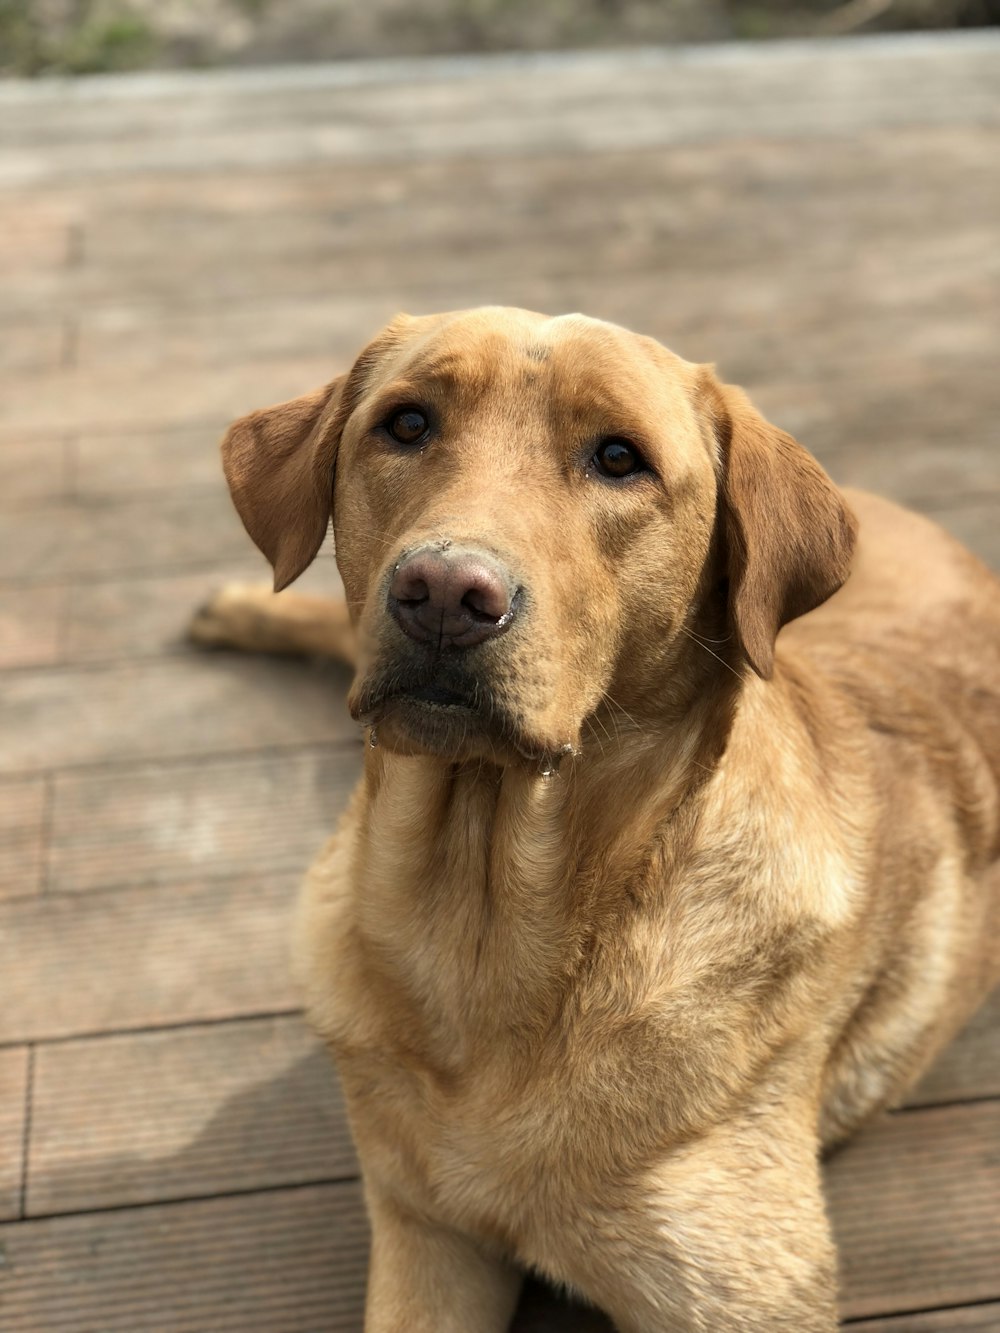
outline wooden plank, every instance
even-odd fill
[[[9,439],[0,444],[0,506],[4,510],[20,507],[26,503],[63,498],[67,493],[69,482],[68,458],[69,446],[66,439],[39,437],[32,439]],[[0,372],[7,373],[13,368],[0,365]]]
[[[997,989],[978,1012],[957,1039],[950,1044],[906,1100],[908,1106],[932,1105],[975,1098],[1000,1097],[1000,989]]]
[[[133,498],[54,503],[5,512],[0,523],[0,579],[7,581],[88,581],[95,577],[161,573],[240,559],[247,554],[249,541],[220,478],[216,488],[169,492]]]
[[[484,274],[480,250],[461,240],[429,239],[421,250],[401,231],[394,244],[408,247],[406,267],[387,267],[380,247],[347,249],[331,238],[303,257],[290,248],[258,261],[249,242],[235,234],[218,256],[203,237],[199,247],[168,257],[137,257],[131,269],[95,260],[40,291],[37,283],[7,288],[1,302],[12,315],[22,306],[59,300],[81,310],[103,305],[146,307],[244,307],[249,322],[254,319],[253,303],[313,298],[317,291],[341,293],[352,309],[364,304],[378,310],[377,318],[356,320],[361,337],[392,306],[418,312],[495,302],[559,311],[569,304],[557,298],[563,288],[585,296],[575,307],[592,312],[598,302],[620,310],[626,303],[605,294],[613,279],[640,287],[643,278],[660,284],[660,321],[697,317],[727,332],[719,309],[758,307],[758,333],[766,347],[782,337],[782,325],[759,322],[787,306],[801,310],[798,320],[808,332],[808,344],[786,348],[790,362],[805,361],[809,348],[838,340],[842,310],[868,310],[940,307],[942,291],[969,273],[978,255],[985,290],[962,288],[962,303],[942,315],[952,326],[981,319],[994,275],[989,229],[979,219],[995,202],[995,193],[967,215],[942,204],[917,226],[910,215],[862,215],[825,249],[805,242],[790,250],[787,225],[751,249],[744,233],[773,227],[773,214],[749,202],[738,213],[744,225],[738,235],[724,215],[725,200],[714,195],[700,232],[689,218],[667,217],[659,224],[633,224],[631,211],[603,230],[597,225],[564,233],[547,223],[559,182],[539,188],[534,227],[516,218],[490,242],[490,270]],[[79,423],[124,421],[139,426],[136,397],[159,395],[158,385],[143,382],[136,372],[164,347],[193,370],[211,371],[220,381],[215,397],[200,394],[190,416],[225,416],[233,399],[220,394],[239,372],[234,353],[243,344],[278,363],[289,352],[357,352],[350,327],[336,322],[331,342],[292,340],[278,331],[245,329],[217,343],[200,366],[179,327],[124,351],[119,374],[121,403],[104,403],[103,415],[87,411],[86,383],[60,371],[73,390]],[[42,370],[31,373],[4,414],[10,429],[72,429],[69,412],[44,418],[29,413],[29,389],[53,377]],[[125,344],[127,326],[98,332],[90,316],[81,349],[85,364],[106,380],[115,344]],[[931,360],[928,336],[899,317],[883,334],[899,336],[903,350],[924,348],[924,359]],[[902,286],[905,271],[926,261],[933,279],[907,293]],[[787,204],[789,217],[805,229],[820,222],[793,194]],[[696,311],[687,294],[714,282],[715,300]],[[930,250],[929,239],[939,229],[956,233],[936,254]],[[596,165],[587,178],[595,192],[613,188]],[[816,304],[828,296],[832,306],[826,324],[816,318]],[[457,219],[463,215],[462,197],[452,181],[450,198]],[[746,186],[762,191],[772,186],[766,174]],[[665,170],[660,190],[682,187]],[[848,242],[866,242],[867,264]],[[628,306],[618,322],[637,323],[634,309]],[[955,358],[961,351],[952,340],[943,353]],[[941,181],[941,189],[960,188],[951,178]],[[898,180],[900,195],[909,200],[905,180]],[[221,250],[227,234],[219,228],[217,244]],[[804,193],[813,183],[808,177],[799,183]],[[648,286],[644,305],[654,305]]]
[[[206,362],[217,372],[243,342],[262,349],[287,345],[279,332],[254,316],[254,302],[316,299],[317,293],[338,292],[325,321],[337,339],[351,330],[332,307],[401,299],[422,308],[445,308],[532,294],[539,309],[551,280],[661,279],[660,308],[667,319],[681,303],[692,278],[713,278],[697,313],[710,322],[719,305],[757,306],[756,334],[766,343],[782,330],[772,319],[776,302],[800,304],[816,338],[836,334],[845,306],[885,313],[938,300],[944,288],[964,274],[961,301],[942,311],[945,329],[898,320],[885,333],[910,345],[936,345],[953,356],[958,350],[946,324],[988,307],[989,286],[997,272],[992,225],[999,186],[987,167],[996,153],[997,130],[969,126],[927,134],[913,128],[830,142],[819,157],[790,142],[720,143],[707,148],[625,152],[621,147],[586,157],[521,155],[495,162],[473,155],[463,163],[401,163],[388,187],[382,169],[299,173],[315,182],[306,205],[278,193],[273,209],[212,207],[211,187],[200,173],[171,197],[145,189],[87,194],[88,242],[82,261],[66,274],[26,274],[0,292],[5,308],[25,317],[46,304],[71,302],[80,319],[80,355],[99,364],[119,348],[132,374],[166,338],[175,354],[194,361],[195,348],[179,335],[150,332],[149,304],[217,312],[223,323],[232,304],[246,308],[245,326],[204,345]],[[406,265],[385,265],[384,254],[405,247]],[[482,272],[481,253],[491,254],[489,274]],[[831,209],[837,210],[838,228],[826,226]]]
[[[185,657],[87,668],[55,668],[41,672],[0,674],[0,733],[5,738],[0,758],[0,773],[34,773],[51,767],[188,757],[221,752],[251,751],[264,746],[290,746],[350,740],[359,734],[343,703],[349,672],[340,666],[268,659],[251,659],[228,653],[194,654]]]
[[[0,1042],[16,1042],[288,1011],[296,1008],[297,996],[289,976],[287,940],[290,914],[301,876],[270,876],[212,883],[177,885],[166,888],[16,900],[0,903],[0,973],[4,978],[4,1003],[0,1010]]]
[[[95,579],[64,592],[66,605],[58,661],[68,665],[190,652],[185,633],[192,614],[220,585],[230,581],[270,583],[270,569],[263,557],[252,546],[242,559],[199,572],[157,576]]]
[[[989,503],[996,499],[999,464],[985,424],[992,413],[992,391],[971,379],[963,384],[959,372],[936,378],[925,391],[901,381],[891,385],[837,382],[831,377],[811,384],[768,381],[759,368],[745,384],[761,411],[811,450],[838,483],[874,490],[915,508],[980,498]],[[962,399],[949,414],[946,400]]]
[[[357,1176],[358,1170],[332,1060],[297,1016],[42,1045],[36,1053],[26,1214],[33,1216],[226,1193]]]
[[[610,1321],[598,1311],[569,1302],[553,1291],[533,1282],[529,1282],[509,1333],[615,1333]],[[841,1325],[846,1333],[970,1333],[997,1333],[1000,1328],[1000,1303],[934,1311],[910,1316],[890,1316],[883,1319],[854,1321]]]
[[[760,225],[762,251],[732,232],[723,199],[704,184],[683,219],[662,192],[687,188],[686,175],[667,158],[647,184],[640,162],[621,174],[600,161],[582,175],[591,190],[633,190],[636,196],[618,221],[625,234],[603,234],[599,216],[576,216],[570,224],[559,209],[561,162],[532,170],[534,215],[503,211],[495,182],[465,171],[471,188],[498,204],[473,249],[461,180],[441,181],[454,234],[411,238],[401,215],[382,245],[361,235],[346,244],[331,228],[296,247],[294,222],[287,243],[259,255],[284,220],[262,218],[241,226],[220,218],[213,226],[192,215],[198,240],[156,267],[156,249],[142,230],[144,218],[126,215],[117,225],[141,234],[130,269],[96,255],[59,289],[84,307],[79,352],[83,362],[101,366],[119,346],[129,367],[150,363],[152,353],[167,347],[176,359],[194,363],[198,344],[170,324],[147,342],[126,346],[129,328],[141,317],[141,302],[200,319],[207,363],[224,367],[244,346],[259,358],[309,345],[291,341],[279,328],[251,327],[255,306],[294,301],[334,352],[371,322],[364,309],[387,306],[391,295],[444,309],[450,293],[490,291],[489,280],[476,262],[484,248],[490,252],[492,282],[524,284],[524,291],[545,293],[545,282],[573,280],[599,295],[611,277],[630,282],[652,273],[671,283],[665,315],[695,315],[688,300],[703,273],[740,288],[720,291],[718,301],[744,310],[752,302],[794,310],[796,321],[815,340],[838,336],[839,319],[823,322],[805,298],[829,293],[836,316],[864,303],[858,282],[867,273],[871,305],[904,347],[956,355],[948,329],[982,313],[996,272],[982,218],[997,192],[967,202],[969,214],[940,202],[929,217],[902,216],[873,206],[870,195],[859,193],[835,243],[806,240],[790,254],[776,248],[788,237],[761,200],[745,203],[739,215],[749,224]],[[964,307],[942,310],[945,326],[931,336],[926,327],[905,325],[898,313],[908,307],[942,307],[943,293],[968,273],[981,254],[984,291],[963,289]],[[816,221],[815,202],[798,196],[813,187],[826,193],[812,174],[802,174],[789,191],[788,214],[805,226]],[[210,343],[208,297],[226,298],[213,323],[235,325],[231,307],[244,307],[248,325]],[[864,236],[880,262],[875,273],[851,252],[845,240]],[[929,273],[908,292],[901,281],[908,262],[926,254]],[[336,283],[348,305],[322,314],[317,295]],[[382,250],[406,243],[407,265],[386,270]],[[927,254],[927,237],[943,225],[956,231],[936,254]],[[744,174],[743,186],[760,191],[771,185],[769,170]],[[253,267],[252,285],[238,283],[238,259]],[[784,331],[779,325],[759,330],[766,343]],[[953,173],[942,173],[941,188],[960,186]],[[714,309],[702,307],[701,319],[712,320]],[[906,186],[898,167],[886,172]]]
[[[814,387],[834,345],[841,359],[853,348],[849,377],[881,382],[886,357],[914,363],[899,400],[912,400],[923,370],[940,362],[991,365],[991,285],[996,268],[993,229],[981,221],[995,211],[997,192],[990,173],[976,170],[996,147],[983,136],[958,153],[953,136],[930,145],[914,132],[899,132],[871,146],[841,145],[834,180],[826,184],[829,164],[786,144],[712,150],[716,158],[696,172],[675,153],[597,158],[582,173],[565,159],[504,163],[505,181],[492,182],[487,164],[458,168],[479,175],[443,183],[443,219],[405,271],[390,270],[391,302],[379,242],[368,234],[380,215],[394,219],[386,244],[413,247],[409,208],[386,208],[373,175],[354,238],[347,245],[334,225],[305,263],[297,246],[285,244],[259,265],[253,246],[275,246],[283,228],[265,215],[249,231],[228,213],[207,221],[198,211],[177,214],[199,240],[183,247],[156,245],[141,213],[119,222],[142,246],[133,272],[124,271],[119,236],[107,271],[138,304],[130,321],[97,312],[100,376],[69,377],[62,389],[81,395],[72,405],[73,421],[88,421],[95,405],[135,426],[137,386],[149,395],[158,420],[177,411],[177,384],[136,373],[164,344],[145,332],[151,323],[148,299],[197,292],[201,303],[218,308],[217,324],[189,337],[182,324],[165,338],[167,355],[189,362],[183,403],[214,404],[241,344],[266,357],[264,376],[276,375],[296,341],[279,331],[285,322],[246,302],[248,262],[254,273],[253,293],[287,301],[288,293],[351,288],[382,309],[412,295],[420,306],[498,298],[553,309],[568,304],[650,328],[686,354],[719,358],[736,379],[753,378],[755,367],[792,360]],[[540,242],[537,219],[553,213],[575,219],[581,208],[565,208],[562,195],[573,187],[585,198],[622,198],[620,225],[599,225],[590,213]],[[484,239],[468,219],[469,203],[482,196],[494,220],[489,279],[484,281],[479,256]],[[50,421],[54,398],[40,385],[20,405],[37,428],[41,410]],[[325,322],[314,310],[299,355],[316,350]],[[421,200],[434,193],[414,166],[399,176]],[[738,226],[721,181],[735,172],[741,201]],[[351,356],[357,344],[341,324],[336,357]],[[833,205],[842,221],[835,235],[821,224]],[[83,286],[76,297],[90,313],[97,292]],[[782,182],[782,210],[771,206],[776,181]],[[961,412],[961,393],[949,392],[942,399]],[[341,186],[337,215],[351,213]],[[164,255],[190,267],[169,271]],[[881,351],[878,364],[871,363],[871,344]],[[515,187],[531,180],[527,198]],[[249,393],[230,410],[244,410]]]
[[[294,397],[328,381],[341,367],[329,355],[313,351],[309,354],[195,370],[183,367],[147,378],[121,367],[85,368],[74,366],[56,371],[25,374],[8,383],[0,409],[0,430],[8,434],[31,432],[47,435],[77,429],[88,434],[145,430],[152,419],[167,427],[187,427],[192,420],[230,421],[252,408]],[[173,498],[168,492],[163,501],[168,504]],[[47,402],[40,398],[45,394],[54,395]],[[215,431],[209,434],[214,448]]]
[[[35,587],[0,587],[0,669],[49,664],[56,662],[60,655],[60,629],[65,607],[65,595],[63,589],[43,585]],[[0,526],[5,520],[5,516],[0,516]]]
[[[321,348],[334,364],[350,364],[364,345],[399,311],[399,292],[345,295],[332,302],[327,293],[305,293],[291,299],[280,293],[248,300],[236,298],[210,307],[166,305],[150,301],[91,307],[81,313],[78,354],[80,364],[93,367],[119,359],[136,370],[155,371],[166,365],[213,366],[315,353]],[[220,264],[232,264],[236,254],[245,255],[237,237],[231,237],[228,256],[220,256]],[[138,215],[130,219],[139,226]],[[184,296],[187,289],[174,294]]]
[[[856,487],[895,497],[916,508],[930,509],[958,501],[978,500],[1000,506],[1000,453],[995,442],[985,438],[922,439],[909,436],[903,441],[884,441],[880,444],[870,438],[859,445],[858,438],[846,435],[847,444],[831,455],[829,469],[838,484]]]
[[[21,321],[13,337],[5,329],[5,337],[0,343],[0,373],[19,373],[62,366],[64,362],[67,344],[67,329],[63,320],[57,317],[44,320]],[[0,274],[3,274],[2,246],[0,242]]]
[[[0,1227],[0,1242],[5,1250],[4,1333],[205,1333],[319,1333],[358,1333],[362,1321],[367,1233],[359,1186],[349,1183],[278,1190],[259,1194],[31,1221]]]
[[[997,1333],[1000,1328],[1000,1302],[963,1308],[954,1308],[907,1316],[852,1322],[844,1326],[848,1333],[961,1333]]]
[[[231,581],[271,584],[271,571],[262,555],[247,541],[244,556],[197,572],[129,577],[95,577],[82,584],[40,584],[0,586],[0,668],[95,663],[190,652],[186,629],[193,613],[219,586]],[[296,586],[319,595],[342,597],[342,587],[333,559],[332,543],[321,549],[320,557]]]
[[[175,488],[205,486],[219,489],[223,473],[218,445],[227,422],[221,418],[217,423],[206,422],[164,430],[139,430],[101,435],[85,435],[74,442],[74,469],[77,496],[93,497],[167,491]]]
[[[34,895],[42,886],[46,846],[48,803],[49,798],[46,779],[42,777],[27,777],[0,782],[0,899]]]
[[[331,832],[361,770],[362,754],[360,744],[343,748],[240,758],[116,768],[104,773],[59,774],[55,781],[49,850],[49,883],[54,890],[76,892],[120,886],[281,871],[303,873]]]
[[[38,267],[56,270],[65,266],[69,247],[70,216],[43,193],[33,192],[30,197],[7,194],[0,197],[0,274],[4,279],[23,271],[27,267]]]
[[[842,1308],[845,1317],[861,1318],[995,1300],[1000,1296],[1000,1161],[1000,1100],[961,1106],[915,1110],[885,1118],[830,1161],[826,1171],[828,1201],[841,1256]]]
[[[864,227],[882,244],[887,220],[898,222],[902,237],[920,236],[942,215],[965,223],[957,238],[942,237],[936,264],[913,276],[908,300],[934,288],[939,265],[955,258],[972,219],[983,216],[998,187],[994,177],[976,170],[989,161],[998,127],[970,123],[944,130],[901,125],[865,136],[829,139],[818,155],[794,141],[736,138],[707,145],[628,149],[621,144],[585,156],[539,151],[534,144],[486,161],[476,154],[454,162],[406,160],[388,177],[380,163],[351,164],[336,173],[309,166],[267,175],[268,189],[261,190],[259,170],[85,183],[72,191],[90,242],[81,258],[110,260],[119,252],[126,272],[180,236],[195,258],[209,246],[220,261],[233,262],[220,242],[226,233],[261,261],[304,251],[370,255],[408,237],[420,253],[429,246],[446,255],[457,246],[464,254],[515,234],[537,233],[543,215],[563,242],[595,231],[613,215],[628,226],[628,240],[681,239],[703,256],[715,249],[710,235],[730,233],[736,251],[717,257],[724,264],[753,255],[773,263],[772,244],[788,237],[799,216],[818,223],[832,200],[842,205],[837,228],[795,238],[801,253],[814,252],[827,265],[833,257],[850,257],[846,240]],[[761,215],[764,246],[742,234],[736,218],[750,212]],[[906,199],[879,193],[880,177],[906,183]],[[631,198],[602,198],[593,192],[596,179]],[[939,187],[950,183],[961,188],[961,199],[939,197]],[[697,251],[697,237],[707,225],[709,243]],[[761,187],[780,188],[779,205]],[[907,198],[920,203],[917,211],[905,207]],[[26,195],[29,206],[44,195]],[[626,253],[620,236],[616,253]]]
[[[589,155],[584,169],[574,157],[522,155],[495,162],[406,163],[388,181],[378,165],[332,174],[318,169],[270,178],[262,191],[259,173],[152,181],[80,192],[89,218],[85,262],[51,289],[60,298],[101,271],[121,285],[121,302],[103,309],[89,284],[79,292],[80,356],[122,356],[130,366],[148,365],[151,353],[166,344],[180,358],[225,363],[239,346],[286,351],[289,295],[297,292],[298,323],[334,340],[369,326],[353,312],[377,301],[380,289],[419,292],[462,306],[466,284],[497,297],[497,252],[517,245],[509,272],[589,274],[575,258],[600,242],[607,272],[628,281],[662,271],[669,279],[669,299],[659,305],[669,319],[692,278],[713,277],[716,300],[701,300],[699,314],[710,321],[719,302],[770,316],[799,289],[775,284],[776,274],[795,274],[807,295],[819,284],[834,310],[802,302],[815,329],[835,328],[852,300],[870,313],[932,302],[959,273],[967,274],[961,303],[945,314],[945,326],[893,324],[892,334],[920,344],[931,338],[954,353],[947,322],[989,305],[981,284],[997,272],[989,224],[999,187],[986,167],[995,153],[995,132],[970,126],[931,134],[912,129],[827,144],[819,159],[794,143],[721,143],[708,148]],[[219,329],[215,339],[157,325],[177,302]],[[319,265],[340,264],[336,303],[320,296]],[[138,299],[147,281],[158,283],[166,304],[155,310]],[[375,257],[405,245],[409,263],[387,269]],[[494,257],[487,285],[470,265],[484,248]],[[771,318],[757,318],[756,334],[767,343],[782,330]],[[258,303],[268,286],[285,318],[270,318]],[[822,225],[835,206],[838,229]],[[232,284],[220,306],[218,281]],[[198,281],[181,283],[179,264]],[[864,273],[866,284],[844,280]],[[33,310],[41,293],[31,286]]]
[[[751,257],[772,274],[777,265],[825,280],[840,261],[852,272],[865,266],[865,257],[850,253],[849,237],[865,233],[889,268],[867,266],[880,300],[891,294],[895,303],[924,302],[940,289],[941,276],[966,265],[985,237],[983,222],[999,188],[991,175],[974,172],[995,151],[996,129],[972,126],[928,133],[911,128],[830,142],[817,158],[793,142],[725,142],[697,149],[615,150],[590,154],[583,164],[573,156],[520,153],[495,161],[474,157],[451,163],[409,161],[393,172],[391,184],[375,164],[332,175],[318,171],[295,173],[303,186],[294,198],[280,188],[264,200],[226,207],[239,175],[194,191],[195,179],[153,192],[144,187],[110,192],[97,186],[88,197],[91,243],[72,286],[117,261],[133,298],[158,256],[173,273],[189,267],[210,282],[220,267],[232,271],[237,253],[267,271],[277,262],[290,270],[295,256],[309,266],[341,261],[348,290],[370,300],[387,276],[377,266],[386,249],[406,241],[409,271],[393,276],[408,282],[430,257],[449,259],[436,283],[457,263],[463,274],[478,253],[527,254],[531,239],[560,274],[589,247],[599,243],[616,273],[675,266],[674,245],[701,268],[709,257],[718,272],[738,271],[757,290],[756,273],[747,271]],[[907,288],[902,282],[902,257],[945,218],[957,227]],[[794,253],[775,252],[799,222],[817,224],[834,201],[839,205],[837,228],[796,235]],[[82,311],[83,348],[89,334],[114,335],[118,314]],[[876,173],[906,189],[903,196],[886,196],[871,187]],[[735,216],[759,218],[761,235],[748,237]],[[934,329],[910,330],[907,338],[940,341]],[[233,294],[244,301],[261,292],[253,285]],[[887,243],[893,231],[904,249],[895,256]],[[610,215],[625,229],[604,235]],[[961,191],[960,199],[939,195],[950,186]],[[994,276],[997,264],[988,260],[982,277]],[[773,190],[781,186],[781,208],[775,208]],[[610,199],[594,189],[597,180],[613,195]],[[549,272],[536,258],[529,271]]]
[[[251,547],[241,562],[234,561],[202,572],[127,578],[95,578],[73,587],[61,584],[0,585],[0,669],[103,662],[189,651],[185,633],[193,610],[204,602],[219,585],[231,580],[268,583],[270,571],[263,557]]]
[[[709,47],[696,54],[659,49],[548,57],[422,62],[417,76],[412,61],[395,63],[366,78],[366,71],[259,75],[240,82],[193,78],[126,83],[111,96],[109,80],[87,90],[70,84],[61,98],[73,97],[72,114],[44,93],[13,90],[4,96],[3,137],[7,144],[0,185],[141,173],[284,166],[298,162],[409,161],[422,157],[493,156],[527,148],[578,153],[734,137],[793,138],[856,134],[877,125],[996,122],[997,44],[977,34],[978,42],[781,44],[780,50]]]
[[[393,273],[389,286],[374,280],[370,298],[343,298],[332,311],[321,297],[262,293],[255,301],[226,296],[209,309],[179,308],[149,298],[130,308],[116,307],[113,329],[81,334],[81,363],[95,369],[155,373],[181,365],[200,375],[214,366],[328,353],[331,365],[347,365],[390,315],[402,307],[416,313],[492,300],[552,312],[576,308],[658,337],[690,360],[716,360],[730,377],[775,382],[794,374],[794,383],[823,381],[827,362],[844,365],[866,386],[878,377],[870,362],[925,365],[940,379],[943,366],[957,373],[985,364],[993,338],[992,317],[1000,284],[981,272],[977,294],[966,296],[973,268],[987,269],[992,259],[991,237],[983,230],[953,258],[927,259],[924,244],[903,244],[901,254],[886,254],[878,279],[869,279],[856,257],[838,265],[801,266],[776,256],[760,263],[748,278],[738,269],[722,272],[704,236],[672,235],[669,259],[662,252],[634,272],[565,266],[565,256],[580,253],[572,239],[561,253],[554,242],[521,241],[526,248],[548,247],[545,273],[532,277],[519,258],[506,273],[497,261],[489,280],[455,271],[456,259],[443,248],[428,254],[423,268]],[[932,263],[935,281],[907,294],[899,279],[909,264]],[[892,385],[883,399],[868,399],[868,415],[857,412],[857,426],[870,433],[891,401]],[[722,228],[712,239],[719,254],[725,256],[728,238]],[[420,288],[421,277],[429,268],[436,274],[433,288]],[[937,330],[940,347],[919,332],[929,326]],[[880,448],[900,447],[891,436],[880,438]],[[339,252],[331,244],[323,262],[330,265]],[[945,420],[943,404],[933,404],[936,419]],[[828,311],[828,323],[817,320],[817,306]],[[957,401],[952,409],[964,415],[967,406]],[[866,449],[855,450],[862,464]]]
[[[24,1155],[25,1122],[30,1071],[30,1052],[26,1046],[0,1050],[0,1221],[20,1216]]]
[[[992,238],[980,227],[981,239],[933,295],[923,300],[892,295],[895,309],[885,310],[879,283],[854,258],[798,271],[781,262],[747,277],[738,265],[727,279],[714,259],[727,251],[724,233],[703,254],[688,254],[682,237],[671,237],[669,264],[658,240],[659,258],[643,269],[623,275],[601,255],[566,251],[579,259],[568,273],[552,274],[554,253],[540,255],[546,274],[531,278],[519,253],[506,275],[495,255],[488,285],[479,273],[463,281],[454,256],[439,251],[420,271],[434,271],[436,285],[423,293],[395,278],[392,291],[374,296],[369,317],[360,317],[318,358],[328,345],[292,303],[257,310],[239,306],[216,319],[192,315],[151,341],[138,332],[107,342],[94,366],[12,386],[5,429],[69,429],[69,421],[128,431],[149,416],[181,426],[194,415],[223,419],[321,382],[351,358],[389,309],[401,307],[419,310],[494,298],[539,309],[577,308],[648,331],[690,359],[715,359],[728,379],[771,387],[774,408],[787,410],[799,400],[802,425],[830,423],[842,447],[861,432],[856,458],[916,431],[918,441],[931,429],[917,408],[922,404],[945,440],[981,431],[998,399],[991,359],[990,286],[979,279],[981,295],[970,303],[965,296],[971,268],[983,269],[993,251]],[[929,263],[926,234],[919,243],[884,256],[890,277]],[[953,328],[951,354],[925,347],[912,330],[945,324]],[[220,366],[199,354],[201,343],[232,342],[231,356],[247,359]],[[343,286],[343,274],[311,272],[308,287]],[[191,289],[186,277],[153,272],[169,292]],[[143,376],[129,347],[141,349],[151,375]],[[203,467],[209,471],[215,442],[207,431]],[[297,281],[297,272],[275,278],[282,289]],[[57,382],[67,401],[52,400],[49,382]],[[538,239],[525,238],[522,247],[538,257]],[[229,334],[239,324],[269,333]],[[225,309],[231,295],[219,291],[216,302]],[[816,321],[816,308],[827,310],[828,322]],[[150,313],[139,309],[136,321],[145,325]],[[776,302],[775,292],[797,292]],[[244,266],[233,265],[234,281]]]

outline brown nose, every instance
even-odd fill
[[[499,561],[485,552],[457,546],[425,546],[408,553],[395,568],[389,587],[388,604],[390,612],[407,635],[418,642],[451,649],[472,647],[506,630],[516,614],[517,600],[514,582],[510,574]]]

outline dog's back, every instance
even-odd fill
[[[850,579],[827,603],[784,629],[780,644],[802,648],[836,659],[838,674],[870,707],[877,700],[879,727],[906,737],[921,720],[963,731],[967,757],[974,753],[987,786],[975,800],[978,816],[995,831],[993,843],[982,851],[987,863],[1000,854],[1000,812],[997,807],[1000,778],[1000,580],[969,551],[932,521],[871,494],[849,490],[846,495],[861,524]],[[947,766],[948,754],[938,756]]]
[[[778,648],[793,670],[798,654],[809,663],[814,689],[817,676],[833,684],[822,709],[827,720],[839,710],[872,775],[868,804],[878,811],[871,855],[878,866],[859,951],[870,955],[871,965],[858,967],[852,1011],[828,1068],[823,1137],[828,1143],[846,1136],[878,1106],[899,1097],[1000,977],[1000,581],[962,546],[931,521],[871,495],[851,492],[848,497],[861,522],[851,579],[827,604],[785,628]],[[924,896],[913,895],[915,882],[929,885]]]

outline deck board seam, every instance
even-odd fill
[[[51,857],[55,812],[55,771],[49,770],[42,773],[43,789],[43,803],[39,830],[40,842],[40,863],[35,891],[22,895],[15,894],[5,900],[12,902],[21,901],[25,898],[34,898],[39,894],[48,895],[51,879]]]
[[[24,1101],[24,1115],[21,1148],[21,1171],[18,1212],[20,1221],[27,1217],[28,1183],[34,1096],[35,1058],[35,1043],[31,1042],[28,1046]]]
[[[86,573],[73,577],[62,574],[55,579],[50,575],[30,575],[17,578],[5,578],[0,575],[0,592],[5,592],[47,586],[58,580],[60,586],[70,589],[81,587],[89,588],[101,583],[153,581],[157,579],[177,576],[210,574],[217,570],[221,562],[232,563],[240,558],[233,554],[223,555],[216,554],[210,557],[197,557],[188,562],[159,564],[135,568],[130,571],[109,570],[104,572]],[[207,487],[198,493],[198,498],[212,494],[211,488]],[[316,559],[332,558],[332,550],[328,555],[321,551]],[[264,570],[260,581],[264,581]]]
[[[86,1041],[95,1041],[110,1037],[132,1037],[172,1032],[193,1028],[205,1028],[217,1026],[225,1026],[297,1016],[303,1014],[302,1005],[291,1005],[284,1007],[247,1011],[229,1015],[171,1020],[160,1023],[86,1030],[49,1036],[36,1036],[31,1038],[31,1046],[36,1047],[48,1047]],[[0,1039],[0,1050],[22,1048],[25,1044],[24,1037]]]
[[[917,1103],[908,1103],[889,1109],[889,1116],[909,1115],[924,1111],[951,1109],[1000,1102],[1000,1094],[980,1094],[961,1097]]]
[[[314,1177],[304,1180],[250,1186],[208,1193],[201,1193],[111,1204],[86,1208],[49,1211],[23,1215],[14,1225],[72,1218],[81,1218],[153,1208],[157,1209],[195,1203],[263,1196],[291,1191],[351,1184],[360,1181],[360,1173],[356,1171],[350,1174]]]
[[[159,769],[207,762],[256,758],[279,758],[300,753],[348,753],[361,750],[361,735],[359,729],[358,736],[323,742],[294,742],[287,745],[255,746],[242,749],[203,750],[161,756],[152,754],[144,756],[100,759],[61,764],[55,771],[57,776],[108,772],[112,773],[132,768],[155,767]],[[6,769],[0,776],[0,788],[5,783],[28,778],[36,778],[41,774],[38,769]],[[148,664],[148,659],[139,658],[127,664]]]
[[[888,1324],[900,1320],[909,1320],[915,1317],[940,1314],[953,1311],[974,1310],[987,1307],[1000,1299],[1000,1286],[995,1297],[979,1298],[969,1301],[964,1301],[904,1310],[896,1310],[877,1315],[867,1314],[841,1317],[841,1323],[844,1327],[877,1321]],[[886,1333],[892,1333],[890,1328]]]

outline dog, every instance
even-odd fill
[[[743,393],[649,339],[597,320],[490,308],[392,322],[344,374],[316,392],[236,421],[221,446],[234,505],[283,589],[315,558],[332,516],[345,605],[239,587],[221,592],[194,624],[201,642],[348,656],[357,665],[348,708],[369,736],[363,777],[337,830],[309,872],[296,924],[296,956],[310,1020],[336,1057],[361,1165],[372,1231],[366,1333],[503,1333],[529,1270],[601,1307],[623,1333],[822,1333],[836,1329],[836,1260],[821,1192],[819,1156],[902,1095],[987,994],[1000,975],[1000,580],[933,523],[868,494],[840,491],[800,444],[762,419]]]

